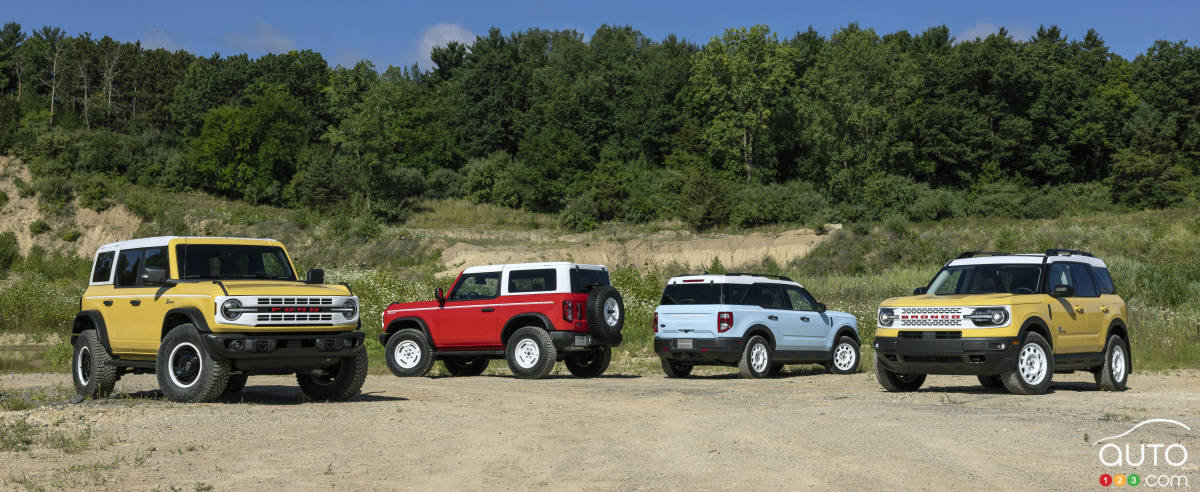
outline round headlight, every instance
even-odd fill
[[[235,320],[241,316],[241,313],[233,311],[242,307],[242,304],[237,299],[228,299],[221,305],[221,313],[224,318],[228,320]]]
[[[891,326],[896,318],[894,310],[890,309],[880,309],[877,317],[878,321],[881,326]]]
[[[342,307],[344,310],[342,314],[347,319],[354,319],[357,315],[357,303],[352,299],[348,299],[343,303]]]
[[[996,310],[992,312],[991,317],[992,322],[997,325],[1001,324],[1004,320],[1005,315],[1004,311]]]

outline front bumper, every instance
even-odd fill
[[[660,358],[702,364],[737,364],[745,347],[742,338],[720,338],[696,339],[656,338],[654,340],[654,351]],[[680,344],[681,340],[691,340],[691,348],[681,348]]]
[[[1019,346],[1015,337],[938,339],[933,331],[925,332],[919,337],[877,337],[874,342],[878,365],[891,372],[902,374],[953,374],[976,375],[997,375],[1015,368]]]
[[[364,333],[357,331],[342,332],[290,333],[202,333],[202,341],[208,353],[216,357],[233,361],[234,369],[259,373],[284,373],[329,366],[337,363],[343,357],[351,356],[364,343]]]

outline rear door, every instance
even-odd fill
[[[500,291],[500,283],[501,271],[463,274],[455,285],[441,310],[435,336],[441,345],[451,347],[474,347],[493,346],[499,344],[496,307]]]
[[[829,336],[830,331],[824,317],[817,309],[817,303],[808,292],[797,286],[785,285],[784,289],[790,303],[790,308],[795,314],[795,324],[788,327],[789,335],[789,345],[797,346],[797,350],[813,351],[828,350],[830,346]]]
[[[1078,329],[1080,337],[1077,341],[1079,345],[1079,352],[1099,352],[1103,350],[1103,342],[1099,342],[1103,335],[1101,327],[1107,315],[1102,309],[1104,303],[1101,297],[1100,291],[1094,279],[1089,265],[1081,263],[1070,263],[1069,268],[1075,290],[1075,303],[1083,308],[1082,316],[1083,320]]]
[[[768,326],[775,338],[776,350],[800,350],[800,313],[791,310],[785,293],[780,284],[770,283],[761,283],[753,286],[758,296],[757,300],[765,318],[764,324]]]
[[[1047,282],[1047,293],[1053,292],[1058,285],[1067,285],[1076,290],[1077,295],[1070,297],[1048,297],[1048,303],[1054,352],[1058,354],[1067,354],[1084,352],[1088,341],[1088,335],[1086,331],[1086,311],[1085,298],[1078,297],[1078,292],[1069,264],[1060,262],[1050,264]]]

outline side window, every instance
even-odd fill
[[[751,291],[751,284],[725,284],[725,303],[733,305],[756,305],[756,302],[749,302],[754,300],[752,299],[748,299],[747,293]]]
[[[143,250],[138,249],[136,250],[125,250],[120,252],[118,256],[115,283],[116,287],[130,287],[136,285],[140,266],[140,262]]]
[[[801,288],[792,286],[786,286],[785,290],[791,305],[793,311],[817,311],[815,302],[809,294]]]
[[[1067,264],[1063,263],[1053,263],[1050,268],[1050,272],[1047,281],[1047,293],[1053,292],[1056,287],[1063,285],[1072,286],[1071,279]]]
[[[500,272],[487,272],[481,273],[465,274],[455,286],[453,291],[447,301],[464,301],[489,299],[497,297],[499,293]]]
[[[1090,273],[1090,266],[1082,264],[1070,264],[1070,269],[1072,281],[1076,292],[1076,297],[1097,297],[1099,294]]]
[[[556,290],[556,282],[557,272],[553,269],[538,269],[536,270],[515,270],[509,272],[508,287],[508,292],[513,293],[539,292]]]
[[[111,280],[113,264],[115,252],[105,252],[99,254],[96,259],[91,281],[95,283],[107,282]]]
[[[143,250],[142,266],[139,269],[139,278],[145,273],[147,268],[160,268],[169,270],[169,265],[167,249],[163,246],[158,248],[150,248]],[[141,282],[146,285],[157,285],[152,283]]]
[[[782,292],[778,284],[762,284],[756,287],[760,289],[759,305],[766,309],[787,309]]]
[[[1102,294],[1115,294],[1115,287],[1109,272],[1107,268],[1101,268],[1093,268],[1093,272],[1100,292]]]

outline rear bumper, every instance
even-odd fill
[[[1017,337],[986,338],[935,339],[928,336],[921,338],[880,337],[875,339],[874,345],[877,355],[877,362],[883,368],[891,372],[903,374],[953,374],[976,375],[998,375],[1015,367],[1018,350]]]
[[[586,332],[552,330],[548,332],[556,348],[560,351],[580,350],[602,346],[614,347],[619,345],[622,340],[621,334],[617,336],[616,340],[599,339]]]
[[[738,338],[677,339],[655,337],[654,342],[654,351],[660,358],[702,364],[736,364],[740,358],[744,348],[744,341]],[[691,340],[691,348],[683,348],[679,345],[681,340]]]

